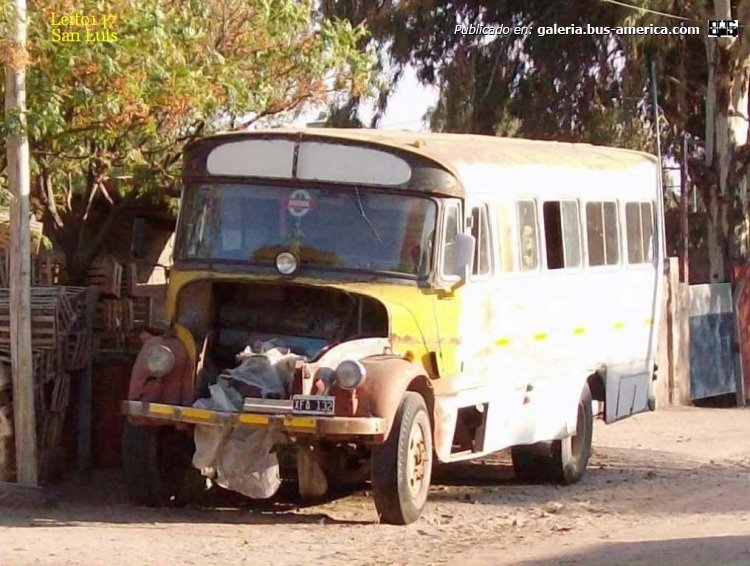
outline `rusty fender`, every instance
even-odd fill
[[[128,400],[177,405],[190,406],[194,399],[194,367],[183,344],[177,337],[152,337],[144,342],[132,369],[129,385]],[[151,349],[164,345],[168,347],[174,355],[175,363],[171,371],[163,377],[158,378],[150,374],[146,360]],[[134,424],[141,424],[139,419],[133,418]]]
[[[371,356],[360,360],[367,372],[366,380],[357,391],[360,402],[357,412],[358,416],[375,416],[384,418],[386,422],[384,438],[388,437],[396,412],[399,407],[405,392],[409,390],[417,391],[425,397],[425,401],[432,421],[433,396],[432,388],[427,378],[424,374],[424,369],[400,357],[388,356]]]

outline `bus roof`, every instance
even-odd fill
[[[326,137],[338,140],[348,140],[393,147],[419,154],[438,162],[448,169],[454,169],[457,163],[489,163],[508,166],[536,164],[542,162],[546,164],[594,169],[626,168],[649,160],[655,163],[656,157],[645,152],[587,144],[498,137],[489,135],[416,132],[399,130],[369,129],[314,128],[292,129],[275,129],[243,132],[241,137],[313,137],[317,138]],[[210,137],[237,136],[236,132],[216,135]]]
[[[452,189],[446,186],[445,172],[441,179],[427,177],[411,186],[421,185],[420,190],[460,196],[463,192],[460,171],[477,164],[484,164],[499,167],[527,167],[537,165],[567,169],[614,171],[627,169],[648,163],[656,164],[656,158],[649,154],[637,151],[584,144],[520,139],[471,134],[428,133],[391,130],[363,129],[306,128],[302,129],[275,129],[218,134],[197,140],[186,149],[186,158],[198,159],[202,164],[192,163],[185,173],[199,174],[205,170],[205,158],[208,151],[226,143],[263,139],[285,139],[300,142],[327,142],[376,148],[404,156],[411,161],[432,163],[455,178]]]

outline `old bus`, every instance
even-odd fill
[[[168,332],[146,341],[133,368],[128,400],[122,403],[128,421],[123,444],[130,491],[141,501],[154,504],[174,498],[178,465],[191,459],[174,455],[183,435],[189,440],[193,425],[273,430],[277,452],[296,452],[300,493],[320,495],[320,473],[331,484],[369,475],[376,508],[382,521],[404,525],[418,519],[427,499],[433,462],[459,462],[510,447],[517,476],[571,484],[582,478],[591,452],[593,407],[601,408],[607,424],[651,408],[664,256],[660,171],[654,157],[639,152],[586,145],[477,136],[364,130],[309,129],[224,134],[199,140],[186,148],[181,206],[167,300]],[[300,357],[283,395],[246,394],[243,407],[229,412],[193,406],[223,371],[236,365],[236,354],[255,339],[282,339]]]

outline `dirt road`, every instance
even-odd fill
[[[620,564],[699,565],[750,564],[750,409],[684,409],[658,410],[609,427],[597,422],[594,440],[595,454],[584,482],[569,488],[515,483],[505,454],[484,462],[438,468],[425,515],[409,528],[378,525],[369,495],[360,492],[322,505],[299,508],[292,503],[156,510],[133,507],[125,502],[119,473],[96,473],[91,484],[65,485],[55,506],[42,509],[0,510],[0,565],[134,565],[345,564],[460,564],[464,566],[491,564],[567,565]]]

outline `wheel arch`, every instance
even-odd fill
[[[360,397],[364,402],[360,406],[359,412],[365,411],[368,415],[381,417],[386,420],[386,425],[384,437],[388,437],[397,411],[406,392],[411,391],[420,394],[424,399],[427,407],[434,436],[434,392],[424,369],[403,358],[391,356],[374,356],[360,360],[367,370],[367,378],[362,387],[358,390]]]
[[[593,400],[598,401],[605,402],[606,398],[606,394],[604,381],[602,377],[598,372],[594,372],[587,377],[586,382],[588,383],[591,394]]]

